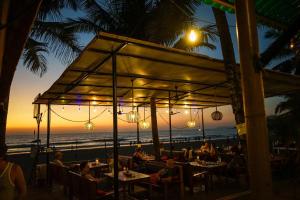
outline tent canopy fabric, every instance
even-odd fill
[[[197,108],[204,108],[231,104],[229,85],[227,79],[223,61],[201,55],[163,46],[148,42],[101,32],[89,43],[77,59],[68,67],[57,81],[44,93],[35,100],[34,103],[41,104],[68,105],[88,105],[90,102],[92,105],[107,106],[112,105],[112,55],[116,55],[117,75],[117,100],[120,105],[125,106],[132,106],[132,102],[137,106],[145,106],[149,105],[151,97],[155,97],[157,103],[157,107],[167,107],[169,103],[169,96],[171,100],[172,107],[184,108],[188,107]],[[291,93],[300,91],[300,77],[285,74],[268,70],[264,70],[265,97],[269,97]],[[134,97],[132,100],[132,93]]]

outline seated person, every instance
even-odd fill
[[[55,159],[53,161],[53,163],[59,166],[64,167],[65,166],[62,161],[63,157],[63,153],[59,151],[58,150],[55,154],[54,158],[55,157]]]
[[[132,158],[134,163],[138,164],[138,165],[142,163],[144,160],[144,155],[143,155],[141,146],[138,145],[133,154],[133,158]]]
[[[152,183],[157,184],[157,183],[172,182],[174,180],[179,178],[179,171],[177,167],[175,166],[174,161],[173,159],[168,159],[166,163],[166,167],[160,170],[156,173],[152,174],[150,179]]]
[[[200,148],[201,153],[209,153],[210,151],[210,147],[207,141],[206,143],[205,141],[204,146],[203,144]]]
[[[214,161],[217,159],[217,155],[215,147],[216,146],[212,143],[210,147],[210,152],[209,150],[210,158],[213,162]]]
[[[88,163],[89,162],[84,161],[86,162],[82,162],[80,165],[80,173],[82,177],[89,179],[93,181],[96,181],[97,183],[101,182],[101,180],[97,178],[94,177],[90,171],[90,169]]]
[[[243,171],[246,166],[245,160],[240,155],[239,151],[237,147],[233,147],[231,150],[233,155],[232,159],[228,162],[227,167],[227,171],[229,176],[234,177],[238,176],[238,174],[239,174]]]

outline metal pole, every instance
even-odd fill
[[[241,82],[243,95],[245,116],[247,139],[248,161],[248,167],[250,184],[252,199],[260,200],[267,199],[272,199],[272,182],[269,157],[269,139],[267,129],[264,102],[264,92],[262,76],[262,72],[257,65],[259,56],[259,52],[255,8],[255,4],[254,0],[235,0],[236,14],[237,30],[240,60]]]
[[[205,133],[204,120],[204,115],[203,108],[201,108],[202,122],[202,131],[203,141],[205,138]]]
[[[50,133],[51,117],[51,104],[48,103],[47,108],[47,132],[46,149],[46,157],[47,173],[47,182],[49,185],[50,181],[50,171],[49,164],[50,160],[49,157],[50,137]]]
[[[139,145],[140,141],[140,136],[139,123],[139,118],[137,121],[137,142]],[[139,112],[139,107],[137,107],[137,116]]]
[[[118,172],[119,174],[118,165],[118,128],[117,109],[117,64],[116,55],[115,52],[112,56],[112,74],[113,98],[113,145],[114,169],[114,199],[118,200],[119,198],[119,187]]]
[[[169,90],[169,113],[168,111],[169,115],[169,138],[170,142],[169,140],[170,150],[170,155],[172,158],[173,154],[173,151],[172,146],[173,148],[172,139],[172,128],[171,115],[172,117],[171,112],[171,94]]]

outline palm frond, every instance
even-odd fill
[[[156,6],[148,17],[148,21],[146,27],[146,38],[151,41],[159,43],[164,43],[169,44],[177,38],[181,34],[182,30],[187,29],[190,25],[194,23],[193,16],[195,12],[197,7],[200,3],[200,1],[194,0],[162,0],[158,1]]]
[[[292,73],[292,72],[294,69],[293,61],[292,59],[288,59],[288,60],[282,62],[271,68],[274,70],[276,70],[287,73]]]
[[[101,27],[105,26],[107,31],[111,31],[111,32],[116,29],[115,27],[119,25],[119,21],[115,18],[114,19],[114,15],[107,10],[96,1],[94,0],[85,0],[82,5],[83,9],[86,14],[86,15],[84,18],[88,21],[92,22],[96,25],[100,27],[101,25]]]
[[[282,33],[282,32],[275,29],[272,29],[268,31],[265,33],[265,38],[271,39],[275,39],[279,37]]]
[[[47,70],[47,62],[46,58],[44,54],[46,54],[48,53],[47,44],[45,43],[39,42],[29,37],[25,45],[24,50],[22,56],[24,66],[28,69],[34,73],[38,73],[41,77]]]
[[[75,32],[84,33],[93,33],[95,34],[100,31],[107,31],[107,29],[105,27],[103,28],[96,24],[92,21],[86,18],[81,18],[81,17],[77,19],[67,19],[67,21],[73,29]]]
[[[70,23],[62,22],[52,22],[36,21],[33,28],[31,33],[31,37],[35,38],[38,40],[43,41],[48,44],[48,46],[57,58],[61,59],[63,62],[67,63],[71,61],[81,50],[80,46],[79,46],[77,38],[75,34],[74,28]]]
[[[77,10],[79,7],[80,9],[81,1],[82,0],[43,0],[38,13],[37,18],[39,20],[47,20],[45,19],[56,21],[61,19],[62,15],[62,10],[65,8],[69,8],[75,10]]]

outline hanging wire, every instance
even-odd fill
[[[169,125],[169,121],[164,118],[161,114],[161,113],[158,112],[159,115],[164,122],[168,125]],[[187,127],[188,126],[180,127],[176,127],[172,125],[172,128],[177,129],[186,129]]]
[[[79,123],[85,122],[89,122],[89,120],[77,120],[68,119],[68,118],[62,116],[56,112],[51,108],[50,107],[51,112],[52,112],[57,116],[62,119],[63,119],[67,121],[74,122],[81,122]],[[93,120],[101,116],[107,109],[106,107],[103,111],[94,117],[90,119],[91,120]]]

